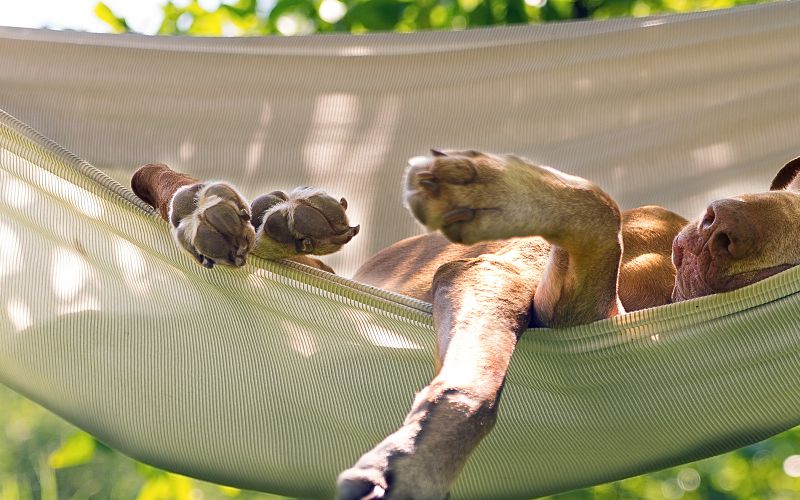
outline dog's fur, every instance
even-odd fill
[[[405,188],[406,203],[418,220],[435,232],[404,240],[376,254],[355,274],[355,280],[432,302],[438,342],[436,377],[418,394],[403,425],[339,476],[339,497],[355,499],[445,498],[472,450],[493,427],[508,364],[519,336],[529,325],[555,327],[582,324],[631,311],[739,288],[800,263],[800,158],[791,161],[777,174],[770,191],[711,202],[702,219],[692,223],[669,211],[653,206],[621,212],[611,197],[589,181],[509,155],[498,156],[473,151],[447,152],[432,151],[432,156],[410,159]],[[254,201],[252,216],[257,234],[255,246],[267,258],[329,253],[347,242],[359,229],[350,227],[344,214],[347,205],[316,191],[288,196],[275,192]],[[133,177],[134,190],[159,210],[178,232],[184,217],[200,225],[191,238],[175,239],[204,265],[210,260],[196,249],[221,246],[205,244],[203,234],[230,235],[229,252],[216,251],[218,262],[240,266],[243,245],[253,245],[238,227],[251,214],[242,212],[243,201],[227,195],[209,204],[192,178],[145,166]],[[202,216],[221,202],[240,218]],[[189,211],[180,193],[193,189],[196,196]]]

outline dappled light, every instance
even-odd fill
[[[19,210],[23,209],[33,202],[33,194],[31,189],[25,184],[19,181],[10,175],[0,172],[0,189],[2,189],[4,200],[11,206]]]
[[[21,250],[19,240],[16,231],[8,224],[0,220],[0,257],[0,278],[12,273],[21,261]]]
[[[289,0],[266,2],[243,0],[232,2],[211,1],[196,2],[174,1],[166,2],[163,8],[164,18],[160,26],[149,27],[147,33],[230,36],[277,34],[290,36],[310,33],[386,31],[406,32],[420,30],[443,29],[457,30],[472,27],[500,24],[533,23],[579,18],[607,19],[611,17],[628,16],[640,17],[663,12],[680,12],[693,9],[719,9],[752,2],[754,0],[697,0],[690,2],[679,0],[654,1],[650,0],[620,0],[616,2],[577,0],[566,2],[558,0],[509,0],[501,2],[488,2],[484,0],[444,0],[431,4],[426,3],[343,0]],[[136,24],[120,16],[127,10],[114,4],[113,9],[101,2],[97,9],[98,14],[111,30],[118,32],[130,31]]]
[[[6,312],[11,322],[17,331],[21,331],[29,327],[32,322],[31,313],[28,305],[20,300],[12,298],[6,303]]]
[[[352,323],[367,340],[376,346],[397,349],[409,349],[418,350],[423,348],[412,340],[404,336],[397,331],[391,330],[385,326],[377,324],[369,314],[354,310],[349,312],[352,318]]]
[[[642,21],[640,24],[641,27],[646,28],[658,26],[665,24],[667,21],[664,19],[649,19]]]
[[[359,110],[359,104],[356,96],[345,94],[320,95],[315,103],[311,126],[304,150],[305,162],[312,174],[319,175],[341,168],[347,153],[345,145],[350,143],[355,128],[358,124]]]
[[[84,311],[96,311],[101,309],[100,302],[94,294],[86,290],[92,278],[93,273],[89,265],[80,253],[72,249],[64,247],[57,247],[52,251],[50,263],[51,285],[52,292],[60,300],[57,309],[57,314],[69,314]]]
[[[402,206],[400,187],[406,159],[434,148],[470,148],[518,154],[596,181],[627,207],[658,202],[691,217],[712,199],[764,187],[784,157],[797,147],[797,77],[785,68],[796,59],[796,4],[781,1],[768,8],[680,18],[664,18],[440,34],[236,40],[96,36],[30,31],[0,39],[7,83],[0,90],[4,107],[127,186],[133,169],[147,161],[166,161],[196,177],[229,180],[248,196],[310,184],[348,199],[348,215],[363,231],[339,253],[324,259],[345,277],[381,248],[423,231]],[[241,268],[204,269],[174,247],[166,223],[149,216],[72,156],[0,122],[0,263],[0,380],[97,434],[110,445],[153,463],[234,483],[306,496],[329,494],[337,470],[398,419],[433,366],[431,317],[397,300],[254,258]],[[531,331],[520,341],[496,432],[481,445],[475,468],[463,477],[476,490],[510,486],[504,473],[530,488],[579,476],[588,485],[591,466],[612,478],[672,463],[733,448],[730,436],[751,442],[794,425],[796,314],[798,285],[792,276],[759,296],[739,295],[643,311],[563,332]],[[428,5],[367,0],[277,1],[275,16],[248,10],[260,2],[228,2],[215,13],[206,1],[171,7],[163,32],[205,34],[438,29],[580,17],[600,18],[686,8],[678,1],[589,2],[448,0]],[[221,494],[192,480],[130,463],[87,435],[70,438],[74,430],[0,391],[0,498],[19,484],[20,498],[34,497],[51,478],[52,498],[156,496],[167,491],[195,500]],[[569,495],[604,498],[789,497],[800,490],[799,432],[795,431],[726,455]],[[407,248],[414,264],[389,273],[399,280],[435,270],[430,250]],[[644,254],[629,264],[645,271],[664,256]],[[480,311],[481,303],[469,296],[465,307]],[[368,410],[354,416],[354,400]]]
[[[51,268],[51,278],[52,290],[58,298],[64,301],[74,300],[83,289],[86,283],[90,273],[88,265],[81,255],[69,248],[61,247],[55,249],[52,254],[50,266]]]
[[[736,153],[730,143],[725,142],[721,142],[700,147],[693,150],[691,154],[695,162],[700,168],[721,169],[731,164],[735,159]]]
[[[791,455],[784,460],[783,465],[783,469],[786,474],[791,477],[800,477],[800,455]]]
[[[286,321],[281,321],[281,330],[286,332],[289,346],[293,351],[299,354],[304,358],[309,358],[318,352],[319,348],[316,338],[313,332],[305,326]]]
[[[182,163],[188,163],[192,161],[196,153],[196,147],[194,142],[190,140],[185,140],[179,147],[179,152],[178,157]]]
[[[271,111],[271,107],[268,102],[264,102],[260,114],[258,126],[252,133],[252,137],[247,147],[245,170],[246,174],[250,176],[254,174],[262,163],[265,147],[265,143],[267,136],[268,128],[270,124],[272,115]]]
[[[138,295],[145,295],[150,291],[150,287],[148,267],[144,256],[140,249],[132,243],[123,239],[116,239],[114,243],[116,259],[123,273],[123,278],[129,289]]]

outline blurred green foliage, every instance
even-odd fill
[[[253,35],[282,34],[287,35],[338,32],[396,31],[401,32],[436,29],[462,29],[470,27],[522,23],[533,23],[584,18],[601,19],[623,16],[642,16],[659,13],[719,9],[747,3],[755,3],[759,0],[265,0],[235,0],[226,2],[207,11],[198,0],[189,1],[168,1],[163,8],[163,20],[158,33],[165,35]],[[96,5],[95,13],[117,32],[130,31],[129,24],[101,2]]]
[[[162,471],[139,463],[114,451],[47,411],[0,385],[0,500],[57,500],[61,499],[160,500],[279,500],[278,496],[226,488]],[[629,479],[550,497],[554,500],[662,499],[666,500],[747,499],[793,500],[800,497],[800,427],[755,445],[713,458]]]
[[[106,500],[201,500],[205,499],[278,500],[282,497],[227,488],[173,474],[139,463],[113,450],[34,403],[0,385],[0,500],[67,500],[99,499]]]

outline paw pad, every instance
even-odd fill
[[[359,232],[360,226],[350,227],[346,214],[347,203],[345,199],[336,200],[320,190],[311,188],[297,188],[288,195],[282,192],[275,192],[256,198],[252,204],[253,219],[257,234],[257,241],[254,253],[265,258],[280,258],[303,254],[323,255],[337,251]]]
[[[245,264],[247,254],[255,242],[255,230],[249,221],[251,217],[250,210],[240,195],[229,185],[222,183],[203,184],[199,183],[178,189],[171,201],[169,215],[173,235],[179,246],[188,252],[204,267],[212,268],[216,263],[233,266],[241,266]]]

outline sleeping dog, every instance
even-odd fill
[[[649,206],[622,212],[612,198],[592,182],[509,155],[495,155],[472,151],[431,152],[429,156],[410,159],[405,181],[405,202],[414,216],[433,232],[401,241],[375,254],[355,273],[354,280],[431,302],[437,339],[436,376],[417,395],[403,425],[339,476],[338,491],[342,499],[444,499],[470,454],[494,424],[508,365],[519,336],[530,326],[557,327],[583,324],[636,310],[740,288],[800,263],[800,157],[786,164],[775,177],[769,191],[713,201],[699,220],[691,223],[664,208]],[[259,196],[249,207],[228,183],[203,183],[158,164],[142,166],[132,177],[134,193],[155,207],[170,224],[176,243],[202,265],[244,265],[248,252],[269,259],[288,258],[327,270],[327,266],[311,256],[335,252],[359,232],[346,219],[347,204],[311,187]],[[425,254],[424,263],[413,258]]]

